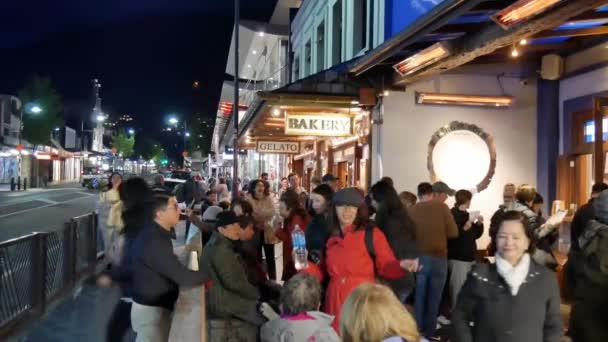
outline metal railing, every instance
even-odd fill
[[[98,251],[97,236],[96,213],[91,213],[81,216],[72,218],[61,230],[45,233],[34,233],[0,243],[0,338],[7,335],[23,324],[44,314],[48,303],[72,290],[79,279],[95,271]]]

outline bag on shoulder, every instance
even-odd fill
[[[608,286],[608,226],[604,225],[596,224],[592,220],[592,225],[583,235],[579,240],[580,245],[582,249],[582,255],[584,259],[584,273],[591,281]]]

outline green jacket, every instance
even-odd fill
[[[227,318],[246,313],[251,311],[252,307],[255,307],[259,295],[257,290],[248,280],[238,255],[233,249],[233,242],[215,231],[203,250],[202,263],[203,270],[207,272],[210,276],[212,283],[208,293],[207,303],[209,312],[213,317],[222,318]]]

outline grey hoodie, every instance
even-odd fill
[[[331,326],[334,319],[333,316],[317,311],[310,311],[306,313],[314,319],[292,320],[284,319],[280,318],[274,319],[266,323],[262,326],[260,336],[262,342],[339,342],[340,340],[337,334]]]

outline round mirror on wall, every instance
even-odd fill
[[[433,135],[429,143],[427,161],[427,165],[432,181],[443,181],[451,188],[455,190],[465,189],[477,193],[487,188],[495,172],[496,162],[496,152],[493,137],[475,125],[454,121],[436,131]]]

